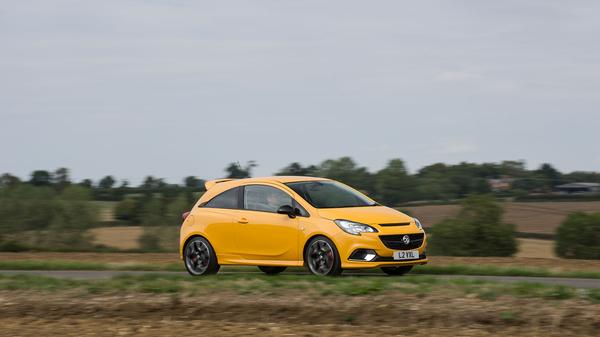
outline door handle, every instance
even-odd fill
[[[243,224],[247,224],[248,222],[249,221],[245,218],[240,218],[238,221],[238,223]]]

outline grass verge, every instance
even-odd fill
[[[424,265],[426,266],[416,266],[410,274],[429,275],[472,275],[495,276],[514,276],[547,277],[588,278],[596,279],[600,279],[600,271],[553,271],[545,268],[509,267],[501,267],[490,265]],[[58,260],[4,260],[0,262],[0,270],[119,270],[142,271],[184,271],[182,263],[162,264],[120,263],[107,263],[80,261]],[[227,271],[237,271],[241,272],[250,271],[257,271],[256,267],[234,267],[224,266],[222,270]],[[361,273],[380,273],[380,269],[372,269],[370,270],[362,270]],[[304,272],[305,268],[289,268],[288,271],[299,272]]]
[[[459,296],[470,296],[492,301],[502,296],[541,298],[552,300],[560,300],[578,298],[596,303],[600,303],[600,290],[596,289],[583,290],[562,286],[554,286],[531,283],[499,283],[479,280],[459,279],[446,280],[424,275],[407,276],[399,278],[361,277],[327,278],[315,277],[311,275],[281,275],[276,277],[260,275],[238,274],[230,274],[197,278],[179,275],[147,274],[138,276],[128,275],[116,276],[110,279],[92,280],[71,280],[32,275],[0,275],[0,290],[25,290],[54,291],[78,289],[91,294],[106,293],[182,293],[194,295],[210,293],[217,291],[232,291],[241,294],[285,294],[296,291],[323,296],[333,295],[354,296],[377,294],[393,291],[417,294],[420,297],[425,297],[432,292],[442,292]]]

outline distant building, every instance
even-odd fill
[[[497,192],[498,191],[505,191],[511,189],[512,184],[515,180],[516,179],[507,176],[503,176],[498,179],[488,179],[488,182],[492,190]]]
[[[577,182],[575,183],[570,183],[556,186],[555,191],[561,194],[589,194],[600,193],[600,183],[595,183]]]

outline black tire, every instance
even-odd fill
[[[304,253],[304,261],[310,272],[315,275],[322,276],[336,276],[342,274],[341,261],[340,256],[334,243],[329,239],[323,236],[317,236],[308,243]]]
[[[398,266],[394,267],[381,267],[381,270],[387,274],[393,276],[400,276],[405,274],[409,272],[413,267],[414,266]]]
[[[187,242],[183,252],[184,264],[186,269],[191,276],[198,276],[216,274],[220,268],[220,265],[218,264],[215,252],[209,241],[202,237],[194,237]]]
[[[276,275],[286,270],[287,268],[288,267],[272,266],[258,266],[259,269],[263,272],[268,275]]]

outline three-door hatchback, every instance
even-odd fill
[[[359,192],[341,183],[323,178],[277,176],[273,177],[233,180],[225,179],[206,182],[207,191],[184,217],[180,232],[180,255],[189,273],[193,275],[203,275],[216,273],[222,265],[254,265],[267,274],[277,274],[292,266],[305,266],[315,275],[339,275],[343,269],[380,268],[389,275],[402,275],[418,264],[426,264],[426,236],[420,221],[396,210],[381,205]]]

